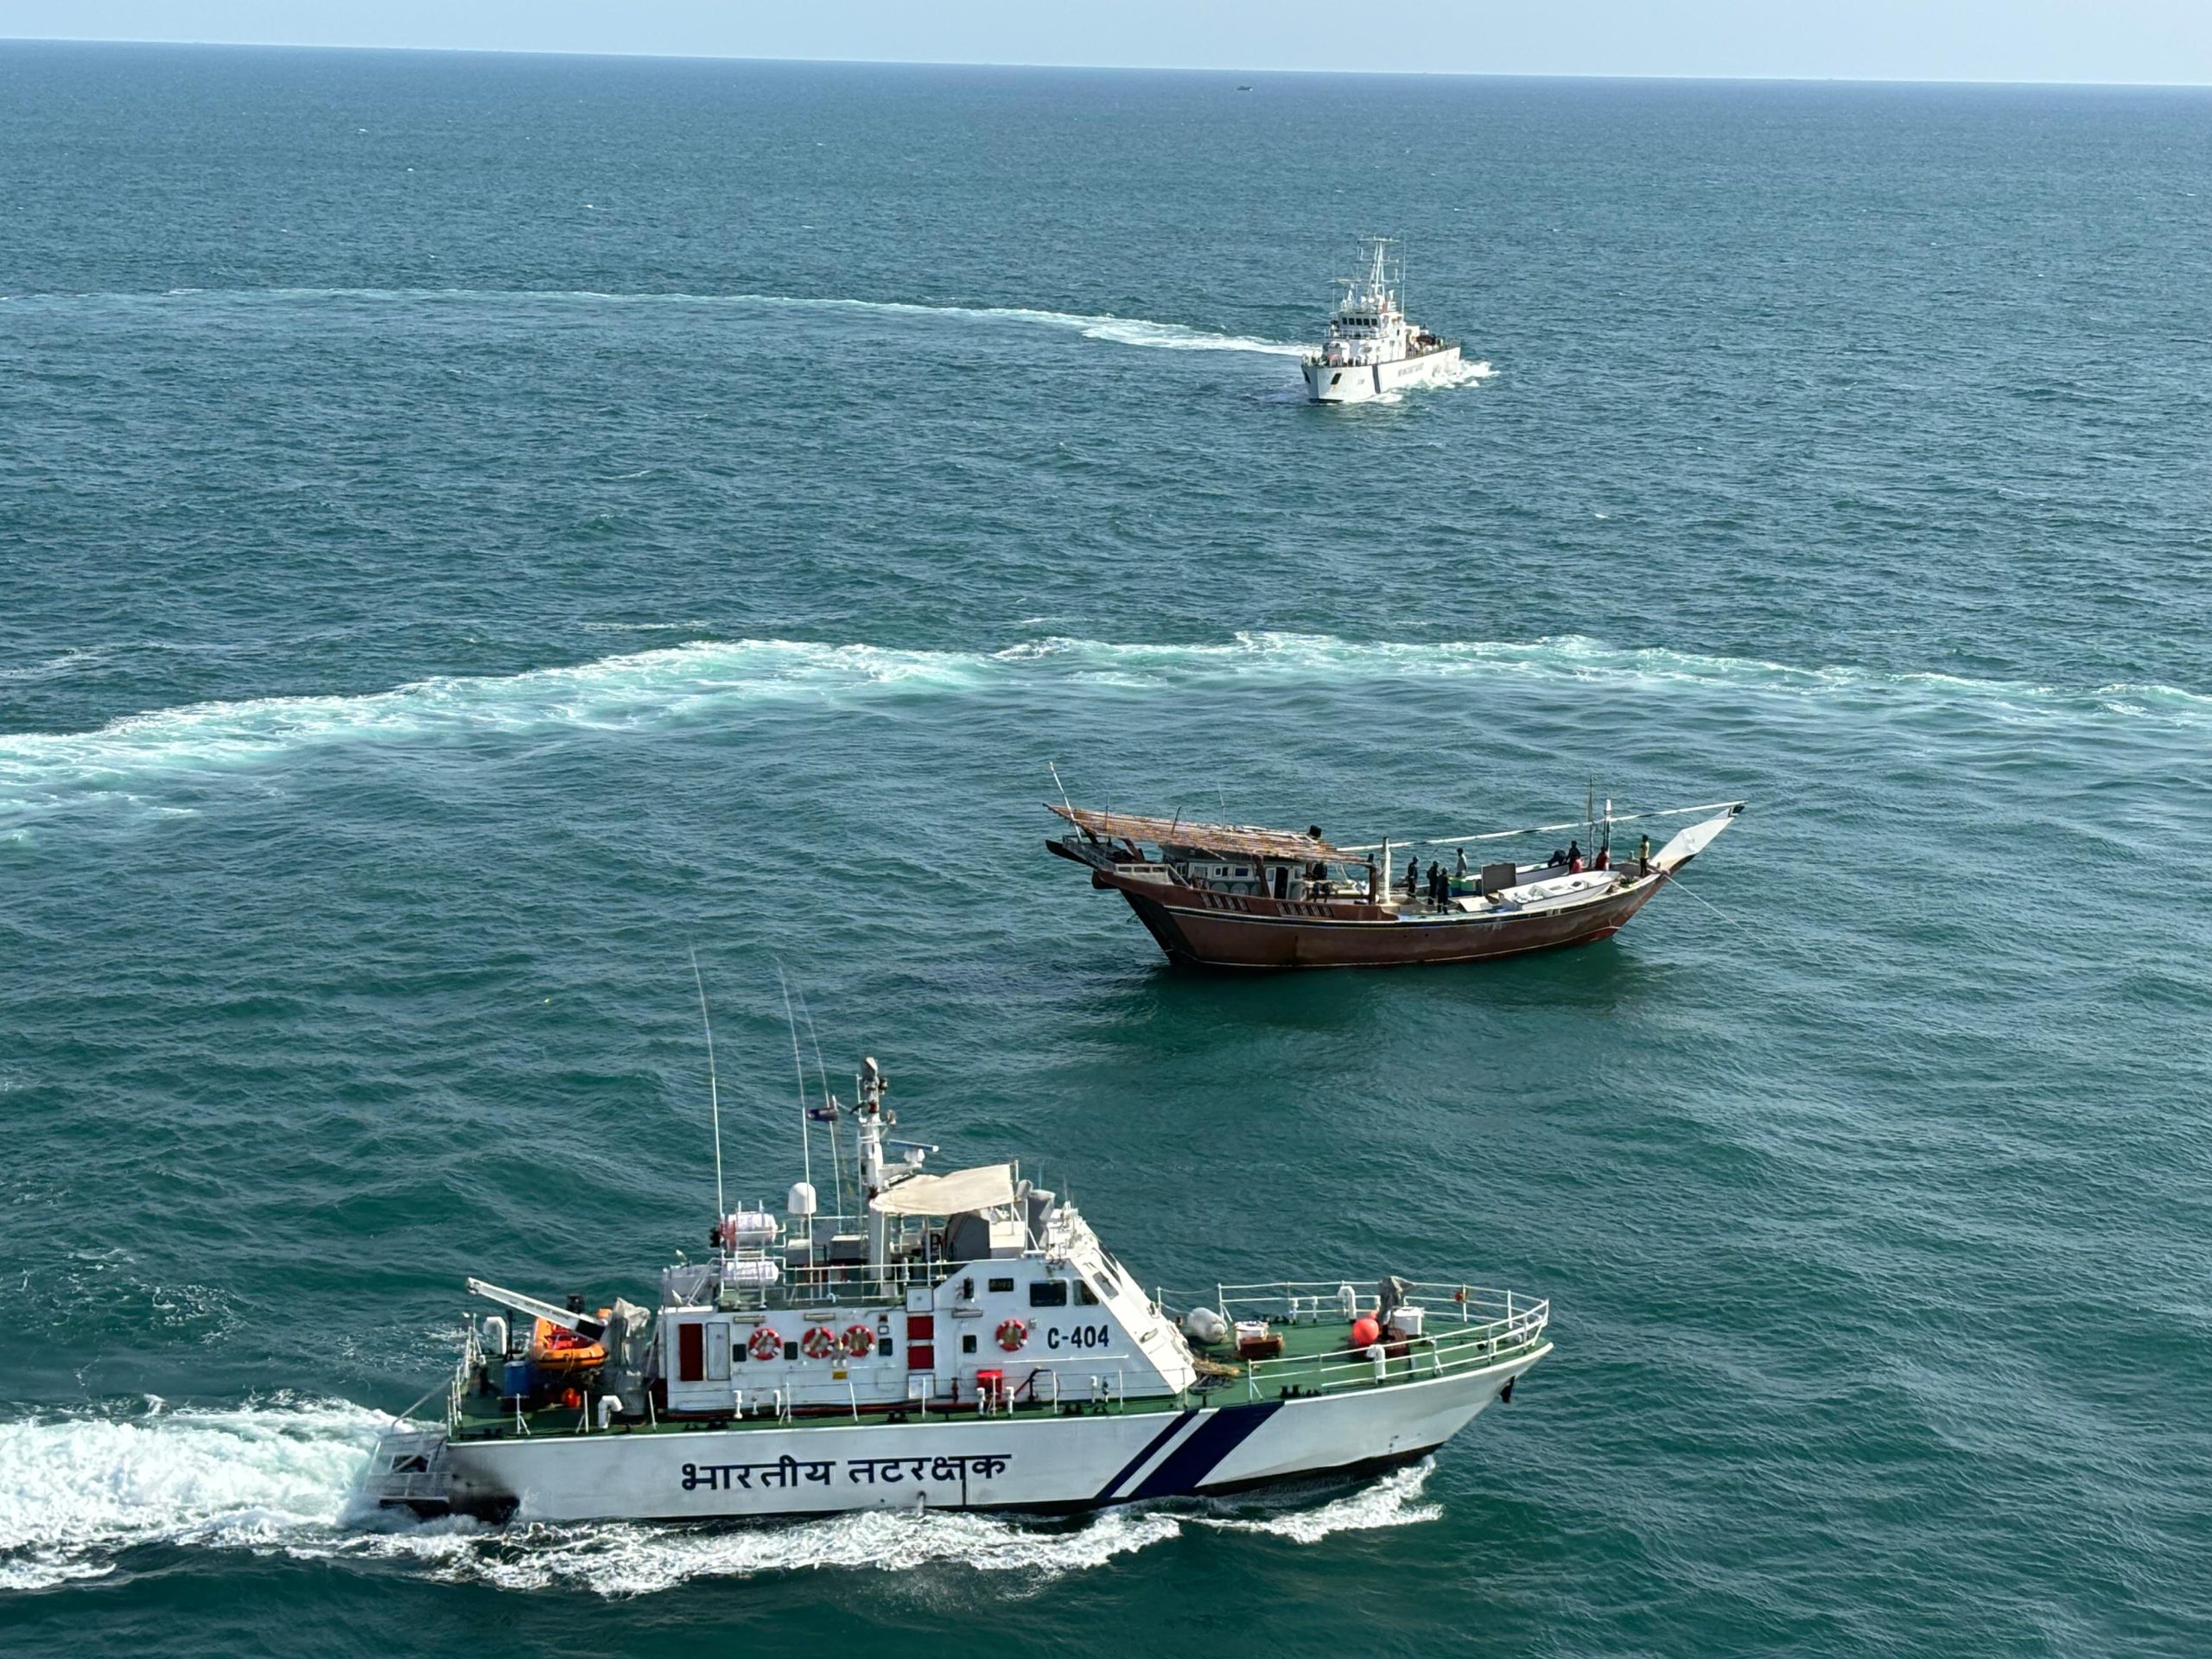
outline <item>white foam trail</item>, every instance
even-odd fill
[[[1950,705],[2012,721],[2145,719],[2190,726],[2212,725],[2212,697],[2164,685],[2108,685],[2084,690],[1927,673],[1891,674],[1847,666],[1814,668],[1656,648],[1622,649],[1573,634],[1527,642],[1354,642],[1324,635],[1253,632],[1213,645],[1165,645],[1045,637],[993,652],[918,651],[775,639],[690,643],[505,677],[441,677],[366,695],[283,697],[202,703],[132,715],[87,733],[0,735],[0,812],[32,813],[106,799],[174,813],[187,809],[144,798],[152,783],[261,767],[328,745],[461,743],[485,734],[565,728],[619,730],[719,715],[747,702],[810,697],[838,702],[874,696],[968,696],[1070,686],[1095,690],[1185,691],[1270,681],[1336,683],[1455,678],[1586,684],[1628,693],[1685,691],[1906,709]]]
[[[439,1579],[514,1589],[582,1588],[609,1597],[652,1593],[699,1578],[747,1577],[825,1567],[896,1573],[942,1564],[1037,1585],[1176,1539],[1191,1524],[1314,1542],[1334,1533],[1423,1522],[1441,1511],[1421,1499],[1427,1463],[1306,1510],[1294,1494],[1279,1501],[1111,1510],[1071,1522],[1033,1522],[964,1513],[868,1512],[787,1523],[720,1529],[617,1523],[489,1528],[465,1521],[357,1528],[347,1503],[385,1415],[347,1402],[276,1398],[232,1408],[166,1409],[157,1400],[131,1412],[87,1411],[0,1422],[0,1591],[34,1591],[114,1572],[125,1551],[150,1546],[276,1550],[301,1560],[367,1559],[419,1568]]]
[[[1309,1545],[1338,1532],[1376,1529],[1422,1523],[1440,1518],[1444,1511],[1440,1503],[1420,1501],[1434,1463],[1427,1460],[1393,1472],[1376,1482],[1311,1510],[1291,1509],[1262,1517],[1196,1516],[1198,1523],[1223,1529],[1264,1534]]]
[[[32,1590],[111,1572],[117,1551],[162,1542],[220,1548],[264,1548],[332,1531],[385,1416],[342,1402],[277,1402],[230,1408],[164,1410],[156,1401],[133,1416],[91,1413],[0,1423],[0,1590]]]
[[[1116,1510],[1068,1523],[1035,1524],[980,1515],[901,1511],[855,1513],[817,1521],[734,1527],[669,1527],[623,1523],[520,1527],[494,1531],[442,1524],[292,1548],[296,1555],[363,1554],[420,1565],[441,1579],[524,1591],[572,1586],[613,1597],[654,1593],[699,1578],[742,1578],[823,1567],[897,1573],[939,1564],[1039,1581],[1096,1568],[1116,1558],[1179,1537],[1181,1525],[1167,1514]]]
[[[585,302],[619,305],[677,305],[824,309],[1031,324],[1075,330],[1084,337],[1135,347],[1301,356],[1312,346],[1226,334],[1179,323],[1020,307],[996,307],[752,293],[709,294],[552,289],[273,288],[222,290],[173,289],[166,293],[3,296],[22,303],[93,300],[151,304],[182,299],[209,304],[340,300],[373,303]]]

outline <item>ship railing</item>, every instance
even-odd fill
[[[1214,1300],[1224,1318],[1230,1321],[1264,1319],[1277,1324],[1348,1323],[1361,1313],[1375,1311],[1380,1287],[1373,1280],[1339,1279],[1317,1281],[1275,1281],[1251,1284],[1217,1284]],[[1421,1307],[1428,1319],[1454,1325],[1515,1319],[1533,1306],[1547,1306],[1515,1292],[1458,1281],[1402,1281],[1403,1304]],[[1188,1300],[1178,1299],[1175,1306],[1189,1306]]]
[[[1510,1363],[1542,1347],[1548,1315],[1548,1303],[1535,1302],[1520,1308],[1513,1318],[1459,1324],[1427,1325],[1420,1336],[1384,1336],[1378,1343],[1357,1349],[1350,1346],[1323,1354],[1251,1360],[1246,1363],[1247,1391],[1253,1399],[1285,1392],[1325,1393],[1417,1382],[1489,1369]]]
[[[815,1267],[786,1271],[774,1289],[777,1300],[792,1306],[817,1301],[828,1306],[890,1301],[903,1304],[906,1290],[915,1286],[933,1286],[945,1271],[943,1262],[899,1264],[884,1268],[870,1268],[863,1265]]]
[[[1549,1316],[1549,1301],[1449,1281],[1406,1282],[1402,1306],[1422,1310],[1420,1335],[1383,1334],[1376,1344],[1354,1346],[1346,1335],[1344,1345],[1319,1354],[1294,1354],[1245,1362],[1247,1390],[1254,1397],[1293,1388],[1304,1392],[1326,1392],[1451,1375],[1502,1364],[1541,1346]],[[1350,1325],[1355,1318],[1376,1312],[1376,1293],[1352,1281],[1294,1281],[1216,1287],[1217,1305],[1230,1323],[1262,1321],[1271,1325]]]

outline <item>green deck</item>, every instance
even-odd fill
[[[860,1410],[858,1421],[998,1422],[1061,1415],[1164,1412],[1205,1405],[1228,1406],[1398,1385],[1500,1363],[1543,1347],[1542,1335],[1510,1344],[1489,1338],[1493,1326],[1439,1322],[1414,1344],[1395,1344],[1380,1382],[1368,1357],[1349,1349],[1349,1322],[1322,1321],[1275,1325],[1285,1346],[1280,1357],[1249,1363],[1236,1359],[1231,1344],[1191,1344],[1203,1361],[1228,1373],[1201,1377],[1201,1385],[1183,1393],[1101,1402],[1019,1402],[986,1415],[977,1412],[973,1401],[931,1403],[926,1409],[910,1401]],[[495,1395],[461,1392],[451,1427],[455,1438],[473,1440],[601,1433],[586,1421],[592,1408],[550,1407],[518,1414]],[[741,1417],[689,1418],[617,1424],[606,1432],[623,1434],[785,1428],[796,1421],[825,1426],[856,1419],[849,1407],[803,1408],[786,1419],[767,1413]],[[1004,1365],[1012,1389],[1023,1387],[1019,1357]]]

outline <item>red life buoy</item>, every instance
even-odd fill
[[[842,1334],[842,1346],[848,1354],[855,1357],[864,1357],[872,1351],[875,1342],[874,1332],[864,1324],[856,1323],[849,1326]]]
[[[1016,1351],[1025,1345],[1028,1332],[1027,1325],[1019,1319],[1010,1318],[1001,1323],[995,1333],[998,1344],[1003,1350],[1009,1352]]]
[[[837,1344],[836,1334],[826,1325],[818,1325],[809,1328],[801,1342],[801,1351],[807,1357],[817,1360],[829,1357],[836,1351]]]
[[[747,1350],[753,1358],[759,1361],[766,1361],[780,1357],[783,1351],[783,1342],[779,1333],[772,1328],[764,1325],[756,1328],[747,1343]]]

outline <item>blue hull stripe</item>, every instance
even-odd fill
[[[1180,1413],[1133,1459],[1116,1473],[1096,1495],[1099,1500],[1107,1499],[1170,1439],[1185,1426],[1198,1413],[1193,1409]]]
[[[1191,1493],[1248,1438],[1281,1408],[1281,1401],[1219,1408],[1155,1469],[1129,1497],[1138,1499]]]

